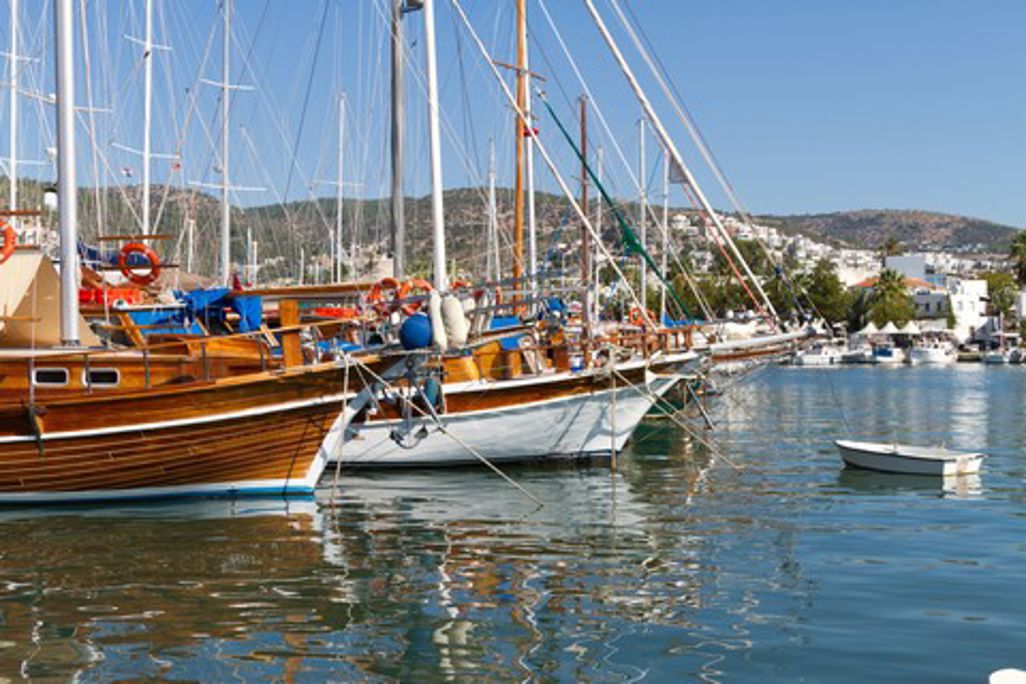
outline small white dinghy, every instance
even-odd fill
[[[891,473],[942,476],[968,475],[978,473],[986,454],[980,453],[953,451],[942,447],[926,447],[841,440],[834,441],[846,466]]]

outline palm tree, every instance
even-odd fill
[[[1010,252],[1010,256],[1014,263],[1014,269],[1017,281],[1020,286],[1026,286],[1026,232],[1019,232],[1016,236],[1011,245]]]
[[[915,313],[914,301],[906,288],[904,276],[896,271],[889,269],[884,269],[880,274],[870,299],[869,317],[877,326],[881,326],[892,320],[897,326],[902,326],[914,317]]]
[[[899,256],[903,254],[903,247],[899,240],[896,237],[892,236],[887,238],[881,249],[882,251],[882,260],[885,265],[886,261],[886,258],[890,256]]]

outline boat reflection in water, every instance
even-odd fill
[[[980,474],[955,475],[935,477],[887,473],[846,468],[839,473],[837,484],[852,493],[860,493],[876,495],[886,495],[902,492],[919,493],[957,499],[979,498],[984,493]]]
[[[63,680],[83,676],[100,679],[167,677],[211,681],[244,678],[418,679],[457,675],[536,677],[581,678],[600,662],[605,674],[620,678],[638,676],[637,661],[619,650],[656,626],[687,628],[707,605],[722,553],[716,549],[734,534],[733,521],[715,532],[690,530],[688,497],[697,491],[711,461],[679,437],[669,449],[665,430],[641,427],[635,449],[614,474],[601,465],[512,468],[508,471],[547,505],[540,509],[513,490],[503,489],[479,469],[343,475],[338,499],[332,502],[331,485],[323,482],[315,501],[193,501],[154,506],[6,511],[0,515],[0,625],[0,672]],[[698,669],[720,658],[698,647],[688,654]],[[747,648],[747,640],[738,638],[729,648]],[[668,505],[681,516],[665,517]]]

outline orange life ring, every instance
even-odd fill
[[[132,283],[139,286],[146,286],[152,283],[159,277],[161,270],[160,261],[155,251],[147,245],[137,242],[132,242],[124,245],[118,255],[118,266],[122,274]],[[129,256],[135,254],[142,255],[149,263],[145,266],[131,266],[128,262]],[[135,272],[140,268],[147,268],[146,272],[142,274]]]
[[[397,280],[391,277],[385,277],[373,285],[367,296],[367,301],[378,314],[383,315],[387,315],[395,311],[397,308],[395,301],[401,290],[401,285]],[[392,293],[391,300],[386,301],[383,294],[387,291]]]
[[[646,327],[650,321],[654,324],[657,320],[655,313],[649,309],[645,309],[644,311],[638,307],[634,307],[630,310],[629,319],[630,324],[639,327]]]
[[[3,244],[0,250],[0,264],[4,263],[12,256],[17,244],[17,236],[13,227],[6,222],[3,222]]]
[[[457,290],[462,289],[467,290],[471,288],[471,282],[465,279],[454,279],[450,284],[449,289],[454,292]]]
[[[417,278],[413,278],[402,284],[398,293],[398,299],[403,300],[410,296],[415,290],[419,290],[424,293],[428,293],[434,289],[431,283],[423,279]],[[408,316],[411,316],[419,310],[423,304],[423,300],[405,303],[401,305],[402,312]]]

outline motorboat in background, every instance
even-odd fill
[[[814,344],[808,349],[802,350],[796,353],[793,358],[793,365],[811,367],[820,367],[840,364],[842,360],[842,351],[840,347],[832,342],[823,342]]]
[[[906,354],[904,350],[892,344],[878,344],[873,346],[872,351],[872,363],[879,365],[895,365],[904,363],[906,359]]]
[[[948,342],[938,340],[917,345],[908,350],[908,360],[911,365],[943,365],[954,364],[957,360],[957,350]]]

